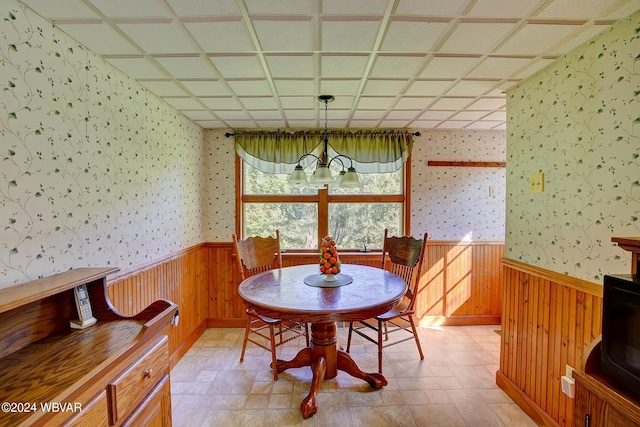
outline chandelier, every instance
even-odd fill
[[[336,184],[342,188],[354,188],[362,186],[355,168],[353,166],[353,161],[348,155],[339,154],[329,159],[328,150],[328,103],[334,101],[334,96],[330,95],[320,95],[317,99],[325,105],[325,124],[323,138],[323,151],[319,157],[311,153],[304,154],[300,157],[294,170],[290,176],[289,182],[292,184],[309,184],[312,186],[322,187],[326,184]],[[304,169],[301,164],[301,161],[309,156],[316,158],[316,168],[309,183]],[[334,161],[339,163],[343,167],[335,180],[330,172],[330,166]],[[345,161],[349,160],[349,167],[345,169]]]

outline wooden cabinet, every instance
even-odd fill
[[[119,313],[112,305],[107,296],[106,276],[118,270],[113,268],[85,268],[70,271],[46,278],[0,290],[0,403],[5,402],[0,413],[0,425],[15,426],[171,426],[168,333],[177,305],[165,300],[156,301],[138,314],[130,316]],[[86,283],[96,323],[84,329],[70,329],[70,321],[77,318],[73,288]]]
[[[599,373],[600,359],[600,339],[596,339],[583,358],[582,370],[573,372],[575,387],[574,427],[640,427],[640,399],[622,391],[613,384],[603,375]]]

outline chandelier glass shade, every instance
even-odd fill
[[[326,184],[331,185],[337,185],[342,188],[356,188],[362,186],[352,160],[348,155],[339,154],[329,159],[328,150],[328,103],[336,99],[331,95],[321,95],[317,98],[325,105],[325,124],[323,138],[323,151],[319,157],[311,153],[304,154],[299,158],[294,170],[289,177],[289,183],[293,184],[308,185],[316,187],[324,187]],[[301,164],[302,160],[310,156],[316,159],[316,168],[312,175],[311,179],[307,181],[307,176]],[[337,177],[333,178],[330,167],[334,161],[340,163],[342,168]],[[348,159],[349,165],[345,171],[345,163]]]

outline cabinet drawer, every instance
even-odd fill
[[[161,340],[123,371],[117,378],[110,382],[107,388],[109,397],[110,407],[110,416],[111,424],[114,425],[120,420],[124,420],[168,371],[169,363],[169,357],[168,340],[165,335]]]
[[[108,416],[106,392],[103,389],[96,397],[85,406],[82,407],[82,411],[78,413],[64,425],[65,427],[69,426],[78,427],[97,427],[108,426]]]

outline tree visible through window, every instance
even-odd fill
[[[326,234],[332,235],[338,248],[360,250],[382,247],[384,229],[388,228],[392,235],[404,235],[406,225],[405,214],[408,202],[405,192],[405,173],[409,163],[396,172],[359,174],[364,187],[355,189],[302,187],[288,184],[288,174],[268,174],[250,166],[238,159],[242,184],[238,186],[240,199],[241,231],[243,236],[273,235],[275,229],[279,229],[282,249],[317,249],[319,239]]]

